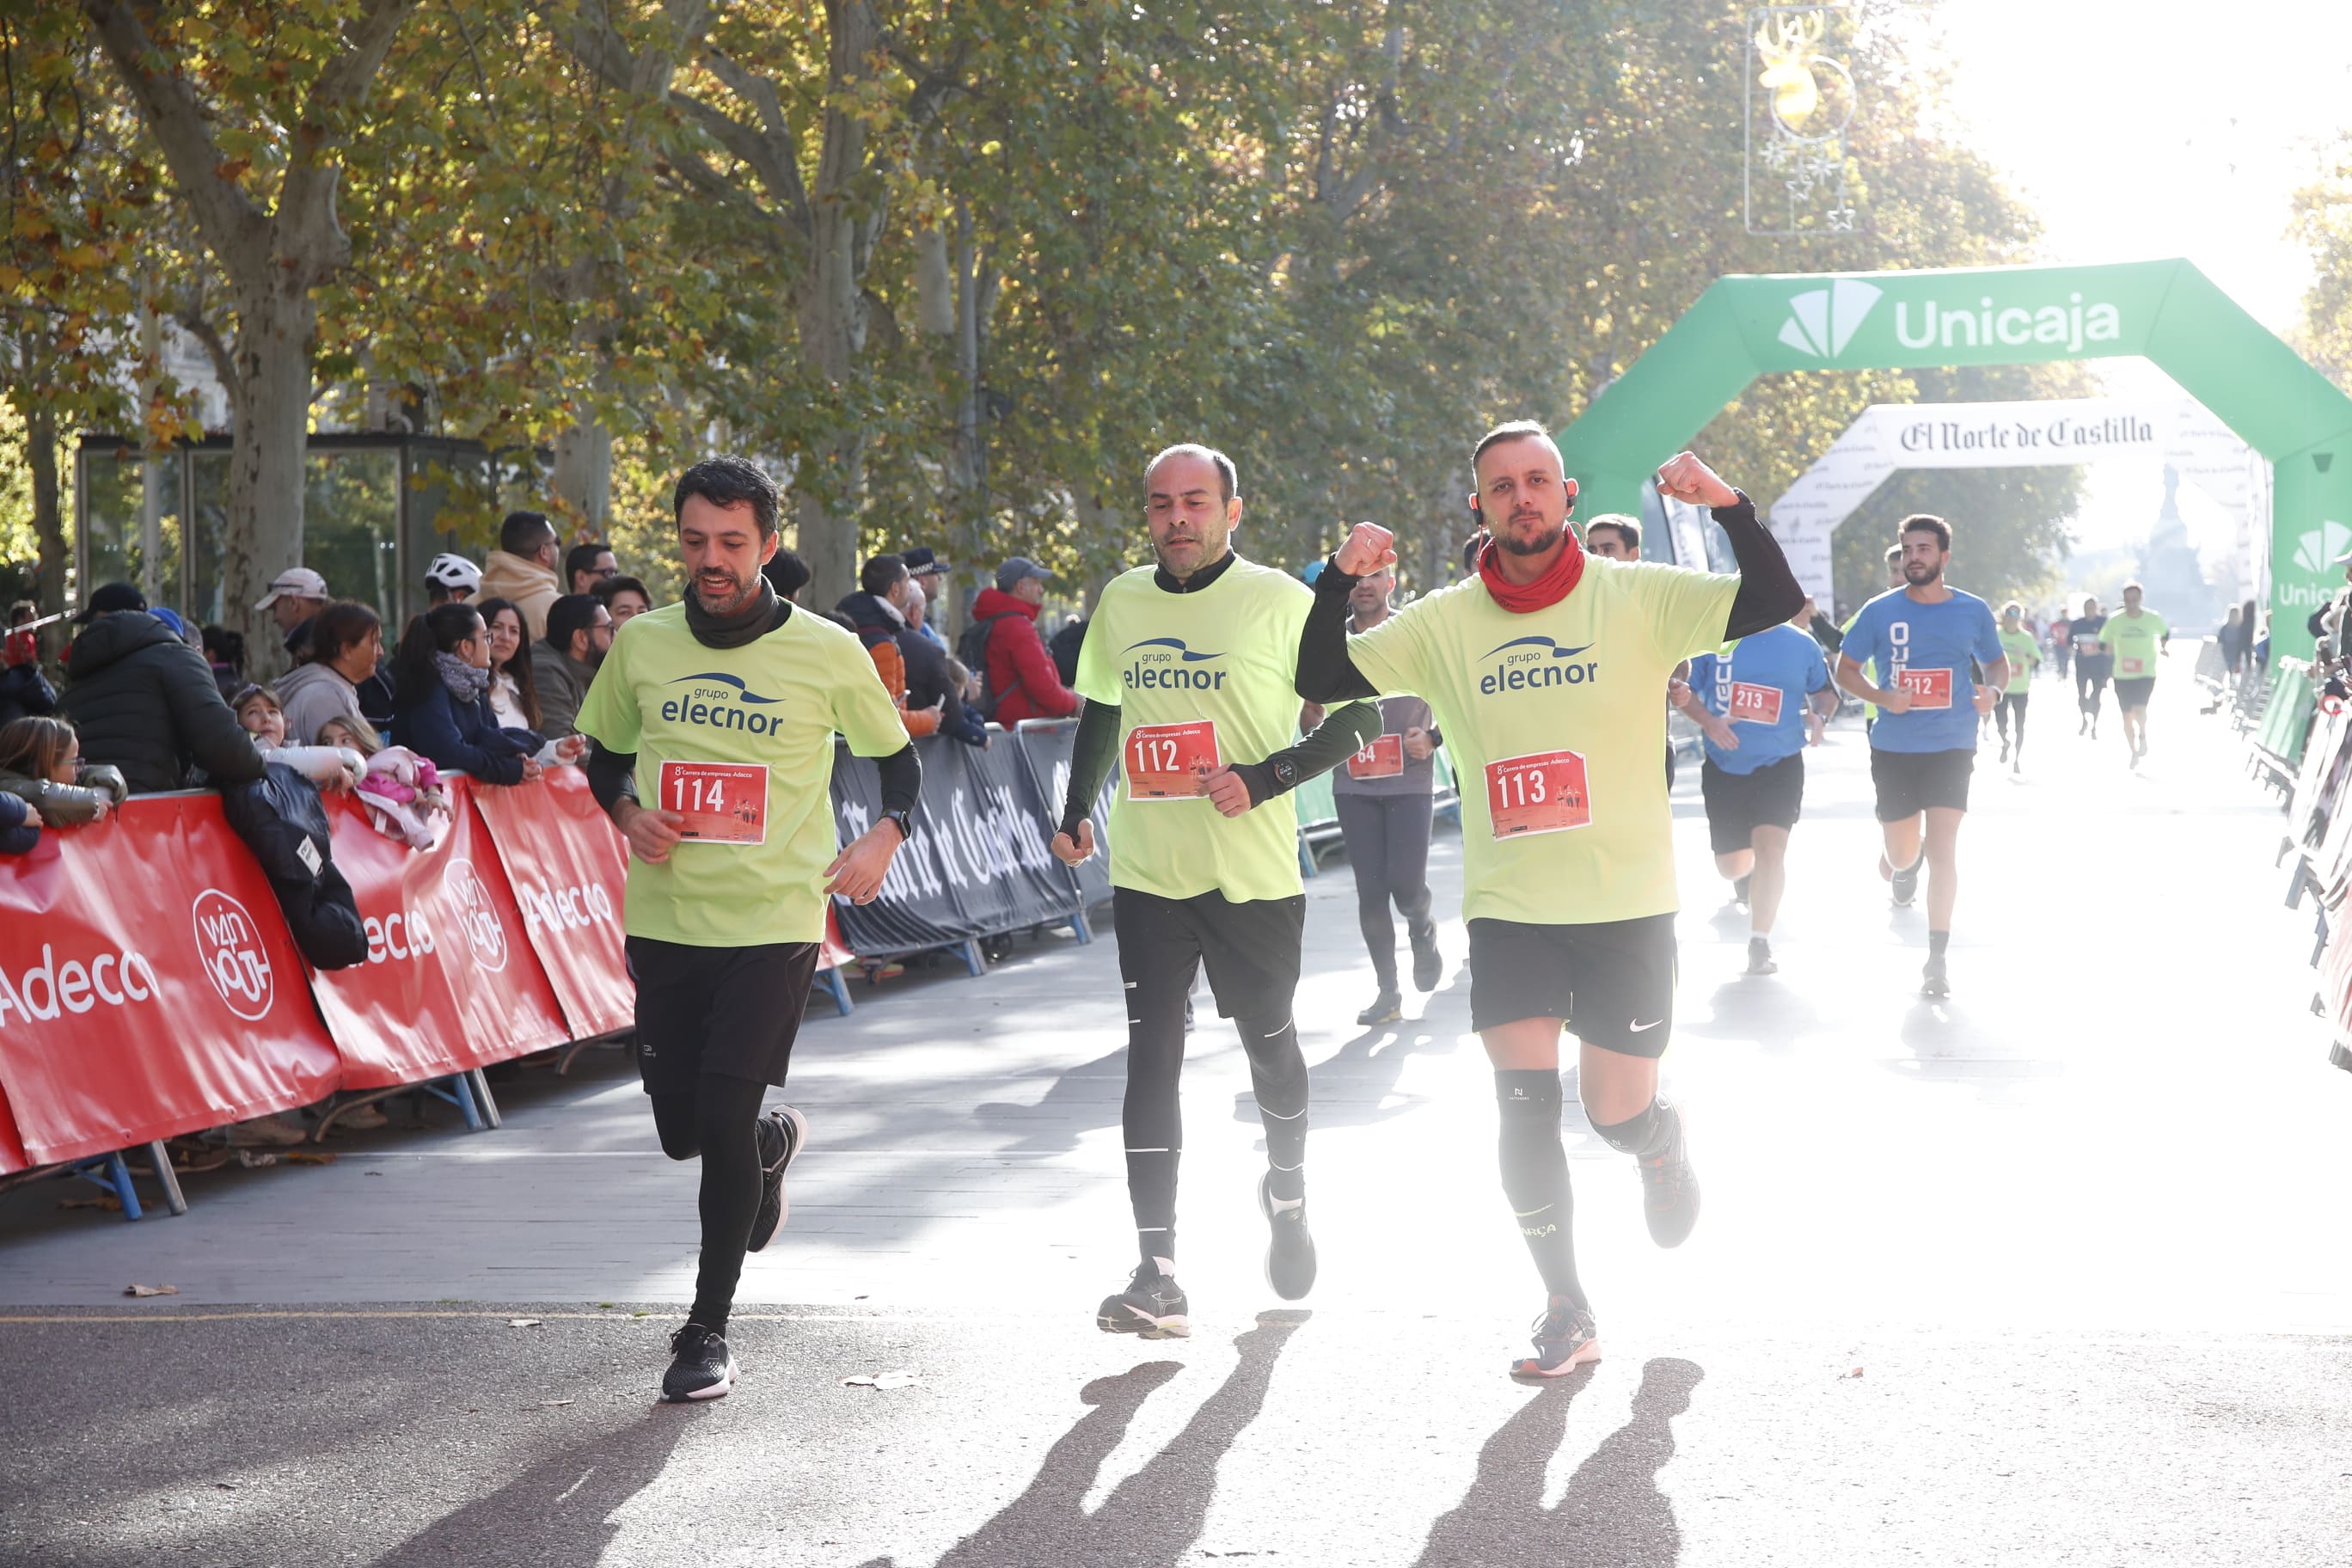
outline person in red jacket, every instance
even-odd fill
[[[1080,697],[1063,684],[1034,625],[1051,574],[1024,557],[1005,560],[996,572],[996,587],[981,591],[972,606],[973,628],[985,634],[984,689],[989,719],[1008,728],[1024,719],[1066,717],[1078,711]]]

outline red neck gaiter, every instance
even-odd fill
[[[1495,601],[1505,610],[1517,614],[1530,613],[1562,601],[1577,587],[1584,563],[1584,552],[1572,529],[1562,527],[1564,546],[1544,574],[1528,584],[1514,584],[1504,576],[1499,563],[1500,551],[1491,536],[1479,555],[1478,573]]]

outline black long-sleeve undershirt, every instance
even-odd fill
[[[1352,703],[1330,712],[1311,734],[1256,763],[1232,763],[1233,772],[1244,781],[1253,808],[1339,765],[1381,733],[1382,722],[1377,706]],[[1074,742],[1072,765],[1060,830],[1075,837],[1078,824],[1089,815],[1116,754],[1121,713],[1117,706],[1089,701],[1083,708]]]
[[[1739,569],[1739,584],[1727,616],[1725,640],[1749,636],[1792,618],[1806,598],[1779,544],[1757,517],[1752,502],[1741,492],[1736,505],[1710,510],[1729,541]],[[1316,598],[1301,637],[1296,690],[1306,700],[1326,703],[1376,696],[1376,690],[1355,668],[1347,650],[1349,595],[1358,580],[1339,571],[1335,561],[1328,563],[1315,584]]]

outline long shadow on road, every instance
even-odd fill
[[[1675,1455],[1671,1419],[1685,1412],[1704,1371],[1690,1361],[1661,1358],[1647,1362],[1629,1419],[1577,1468],[1557,1507],[1543,1506],[1546,1468],[1564,1439],[1570,1403],[1591,1380],[1590,1369],[1545,1388],[1491,1437],[1481,1451],[1476,1478],[1459,1505],[1434,1523],[1419,1562],[1420,1568],[1463,1568],[1463,1564],[1542,1563],[1547,1568],[1668,1568],[1678,1560],[1682,1538],[1670,1502],[1657,1483],[1657,1474]]]
[[[937,1568],[1030,1568],[1045,1563],[1084,1564],[1088,1568],[1171,1568],[1187,1557],[1205,1524],[1222,1458],[1264,1405],[1276,1361],[1293,1332],[1311,1314],[1302,1311],[1262,1313],[1257,1327],[1235,1338],[1240,1362],[1178,1435],[1135,1474],[1120,1484],[1094,1514],[1085,1513],[1081,1502],[1147,1397],[1178,1375],[1181,1363],[1155,1361],[1086,1384],[1080,1399],[1094,1408],[1050,1448],[1031,1485],[1003,1510],[940,1558]],[[882,1557],[861,1568],[893,1568],[894,1560]]]

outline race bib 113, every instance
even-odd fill
[[[1504,759],[1487,764],[1486,773],[1492,836],[1496,839],[1570,830],[1590,825],[1591,818],[1584,757],[1571,751],[1558,751]]]

